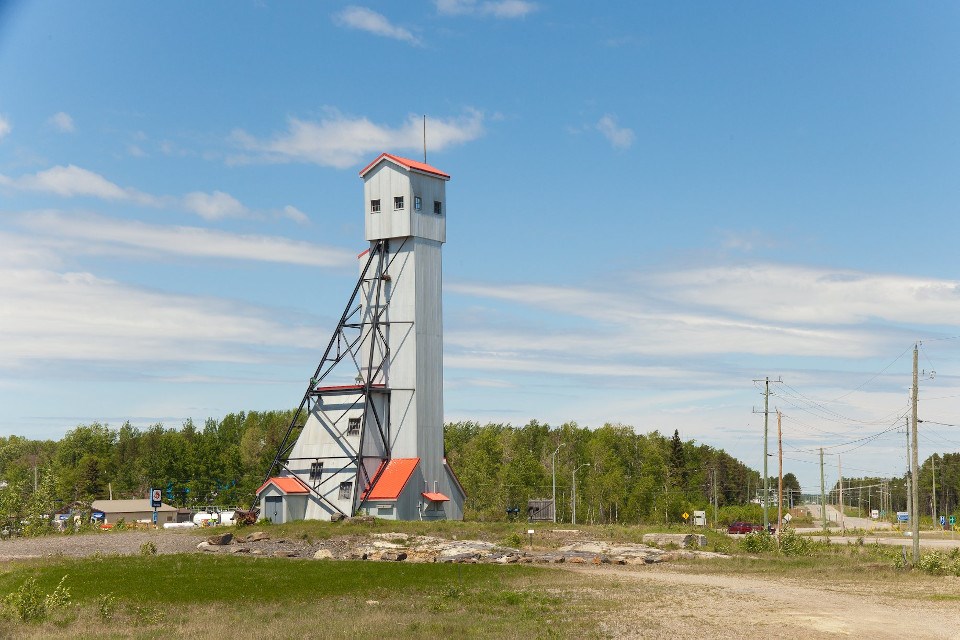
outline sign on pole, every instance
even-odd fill
[[[160,489],[151,489],[151,507],[155,509],[160,507],[162,504],[162,493]]]
[[[907,512],[897,512],[897,516],[898,522],[909,522],[910,518],[909,517],[909,513]]]

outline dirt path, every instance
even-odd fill
[[[960,638],[960,580],[947,577],[946,592],[939,594],[940,600],[931,599],[932,594],[910,593],[900,597],[878,594],[876,587],[842,587],[820,582],[802,584],[788,578],[760,578],[748,576],[686,573],[681,568],[659,567],[576,568],[571,570],[620,581],[621,589],[609,592],[625,600],[626,607],[604,622],[605,630],[616,638],[697,638],[702,640],[756,637],[787,637],[799,639],[835,638],[840,636],[878,639],[928,639]]]

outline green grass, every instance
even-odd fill
[[[393,637],[456,636],[475,638],[526,637],[574,638],[596,636],[592,613],[608,608],[589,588],[590,578],[572,583],[565,572],[527,566],[469,565],[322,561],[191,554],[187,555],[107,557],[26,561],[0,567],[0,593],[12,593],[32,575],[43,593],[49,593],[65,575],[74,605],[45,623],[27,625],[7,619],[0,621],[0,637],[99,637],[108,630],[123,637],[172,637],[189,633],[193,619],[209,620],[215,631],[237,637],[234,629],[245,624],[266,625],[273,637],[298,637],[304,628],[323,628],[325,638],[369,637],[385,626]]]

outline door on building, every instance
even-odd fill
[[[283,500],[282,496],[266,496],[265,500],[266,502],[265,517],[272,522],[276,524],[283,524]]]

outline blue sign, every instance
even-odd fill
[[[897,517],[899,522],[908,522],[909,520],[909,513],[907,512],[897,512]]]
[[[159,508],[162,504],[162,491],[159,489],[151,489],[150,493],[151,495],[151,508],[155,509]]]
[[[946,525],[946,517],[942,515],[939,517],[941,527]]]
[[[157,511],[154,511],[153,514],[153,524],[156,525],[158,521],[158,515]]]

